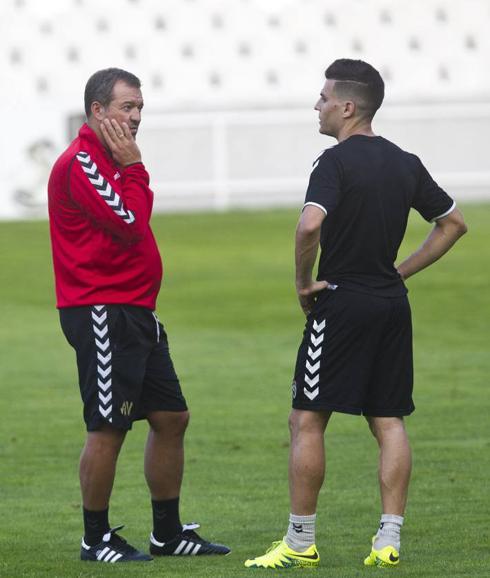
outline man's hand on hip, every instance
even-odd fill
[[[134,163],[141,162],[141,153],[129,128],[126,123],[122,123],[122,127],[115,119],[110,120],[106,118],[100,125],[101,132],[113,157],[118,164],[123,167]]]
[[[308,286],[302,287],[297,287],[297,293],[300,305],[302,309],[306,316],[310,314],[312,310],[318,293],[328,288],[330,284],[326,281],[312,281]]]

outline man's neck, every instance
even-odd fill
[[[337,139],[339,143],[347,139],[352,136],[357,135],[362,135],[372,137],[376,136],[372,129],[371,123],[364,121],[357,121],[344,125],[340,130]]]

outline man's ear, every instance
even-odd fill
[[[343,118],[351,118],[355,115],[356,111],[356,103],[353,101],[345,101],[343,107],[343,112],[342,114]]]
[[[99,121],[101,121],[105,118],[106,114],[105,112],[105,108],[100,102],[96,101],[94,101],[91,105],[91,113],[93,117]]]

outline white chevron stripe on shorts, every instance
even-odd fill
[[[111,377],[112,365],[112,353],[110,350],[110,341],[108,331],[107,310],[105,305],[97,305],[92,307],[91,315],[94,334],[94,338],[97,352],[97,373],[98,397],[99,403],[98,407],[99,413],[112,424],[112,394],[111,387],[112,381]]]
[[[88,153],[80,151],[76,156],[82,169],[98,194],[114,212],[119,216],[128,224],[132,224],[136,220],[133,212],[125,208],[120,195],[113,190],[109,182],[100,174],[97,166]]]
[[[303,389],[305,396],[309,398],[311,402],[319,395],[319,376],[321,361],[320,357],[322,350],[322,345],[324,341],[324,333],[326,326],[326,319],[320,322],[314,319],[310,335],[310,343],[308,346],[307,356],[305,364],[305,369],[304,380],[306,385]]]

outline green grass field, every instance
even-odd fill
[[[152,222],[165,260],[166,278],[157,310],[169,334],[173,357],[193,415],[186,442],[186,471],[182,497],[182,520],[202,522],[202,535],[229,544],[234,552],[224,559],[165,559],[141,565],[98,565],[78,562],[81,525],[77,462],[84,437],[74,355],[61,334],[54,302],[47,222],[0,223],[1,318],[0,523],[0,577],[5,578],[140,577],[173,576],[225,578],[263,574],[243,567],[245,558],[259,554],[285,531],[288,514],[287,473],[288,433],[287,428],[292,370],[303,325],[293,286],[293,234],[297,216],[295,210],[220,214],[156,216]],[[416,367],[415,412],[407,421],[414,451],[414,470],[403,538],[402,561],[396,575],[415,577],[490,577],[489,496],[490,461],[489,392],[490,358],[489,351],[490,205],[464,207],[470,231],[442,262],[408,281],[414,317]],[[323,561],[317,576],[350,578],[385,572],[361,566],[379,517],[376,470],[377,449],[362,418],[335,414],[327,432],[328,479],[321,493],[317,541]],[[120,459],[111,508],[112,524],[126,523],[124,536],[137,547],[146,548],[151,518],[149,501],[142,473],[142,455],[146,425],[140,421],[128,437]],[[401,258],[415,248],[431,228],[417,214],[411,221]]]

